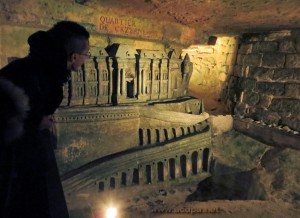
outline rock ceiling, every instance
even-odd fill
[[[0,0],[0,24],[16,26],[25,26],[37,28],[48,28],[55,22],[59,20],[73,20],[80,23],[84,23],[92,33],[99,34],[141,39],[163,41],[166,47],[171,44],[177,43],[179,46],[206,43],[209,36],[220,34],[239,34],[245,32],[280,30],[296,28],[300,28],[300,0],[50,0]],[[102,19],[113,19],[131,22],[136,24],[131,27],[130,23],[120,24],[109,23]]]
[[[296,28],[300,27],[300,0],[74,0],[78,3],[95,7],[107,6],[112,12],[126,15],[130,15],[153,19],[159,21],[167,21],[177,23],[203,31],[225,33],[258,30],[283,29],[288,28]]]

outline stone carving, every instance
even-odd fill
[[[211,168],[212,159],[211,150],[211,133],[208,125],[205,120],[202,127],[200,124],[193,127],[193,134],[190,133],[189,140],[180,142],[171,138],[162,146],[152,147],[148,149],[125,153],[121,156],[111,156],[111,158],[105,161],[96,161],[88,167],[73,174],[64,175],[62,178],[64,190],[68,195],[75,194],[83,190],[90,189],[96,192],[134,185],[143,184],[156,184],[159,182],[167,182],[175,179],[179,183],[185,181],[193,176],[199,175],[202,179],[209,175]],[[189,137],[180,133],[184,129],[180,128],[175,130],[171,133],[175,137]],[[203,129],[204,125],[209,128]],[[156,135],[156,130],[152,132]]]
[[[157,50],[150,50],[136,49],[129,45],[117,44],[113,44],[105,48],[91,47],[91,51],[92,57],[87,60],[81,70],[72,73],[71,80],[64,88],[65,99],[62,105],[91,105],[112,104],[142,102],[165,99],[174,99],[187,96],[187,90],[193,67],[187,54],[183,60],[177,58],[175,51],[171,51],[168,55],[165,52]]]

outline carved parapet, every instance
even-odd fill
[[[118,108],[115,108],[115,109],[103,107],[104,108],[67,108],[62,108],[55,114],[54,119],[55,123],[62,123],[79,122],[110,121],[115,120],[130,119],[139,118],[139,112],[134,108],[129,108],[123,107],[122,109]]]
[[[101,158],[92,162],[87,165],[72,171],[62,176],[63,184],[65,192],[68,194],[84,191],[86,189],[98,191],[109,190],[111,186],[110,178],[114,177],[114,181],[120,183],[114,185],[114,188],[142,184],[151,184],[159,182],[166,182],[179,179],[179,181],[183,181],[193,175],[201,172],[204,177],[209,175],[208,171],[210,164],[211,135],[210,130],[201,134],[197,134],[181,141],[174,141],[167,144],[166,145],[142,150],[140,149],[129,152],[117,154],[110,157],[109,159]],[[191,154],[196,154],[197,154],[195,158],[191,158]],[[108,188],[103,187],[101,186],[108,186]],[[125,178],[121,177],[125,174]]]

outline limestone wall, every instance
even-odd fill
[[[222,102],[228,83],[229,77],[232,73],[235,61],[238,42],[238,36],[221,36],[215,36],[215,42],[208,45],[192,45],[186,49],[183,50],[182,55],[189,54],[190,59],[194,66],[192,76],[190,80],[189,89],[189,94],[192,96],[203,99],[206,105],[206,111],[210,113],[214,111],[218,113],[222,113],[224,108]]]
[[[91,34],[90,44],[96,46],[105,47],[113,43],[127,44],[142,49],[153,49],[157,50],[164,49],[168,50],[173,49],[180,51],[184,44],[192,42],[199,42],[200,37],[194,28],[190,28],[176,23],[171,23],[166,21],[156,22],[150,19],[134,16],[128,12],[128,8],[121,8],[117,6],[120,4],[111,5],[111,1],[100,1],[95,5],[88,4],[82,5],[76,1],[56,0],[49,1],[45,0],[14,0],[10,1],[0,0],[0,68],[8,63],[9,58],[14,57],[22,57],[26,55],[28,50],[27,39],[29,35],[38,30],[47,30],[56,22],[62,20],[69,20],[77,22],[85,26]]]
[[[244,34],[242,38],[238,51],[237,59],[233,74],[230,80],[230,86],[228,92],[227,106],[232,109],[237,116],[243,118],[250,118],[270,127],[275,126],[295,134],[300,131],[300,35],[300,31],[280,31],[276,32],[251,34]]]

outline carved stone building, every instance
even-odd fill
[[[187,53],[183,61],[175,55],[175,51],[170,51],[168,55],[163,51],[153,50],[136,49],[131,46],[122,44],[113,44],[105,49],[96,47],[91,47],[91,57],[87,60],[82,69],[72,73],[72,78],[65,87],[64,92],[66,97],[63,105],[67,106],[76,105],[92,105],[113,104],[141,102],[169,99],[174,99],[187,96],[188,83],[192,73],[192,65]]]
[[[65,190],[70,194],[84,189],[93,188],[97,184],[95,192],[108,189],[137,184],[144,184],[160,182],[173,182],[199,175],[203,178],[209,174],[209,165],[211,153],[211,139],[210,126],[207,120],[208,116],[204,111],[203,102],[188,96],[187,88],[193,70],[193,66],[187,53],[182,61],[172,49],[167,55],[164,51],[156,50],[135,49],[131,46],[119,44],[113,44],[105,49],[97,47],[90,48],[91,56],[79,71],[73,72],[70,80],[64,88],[66,100],[56,114],[55,118],[56,124],[55,134],[57,139],[57,161],[62,175]]]

